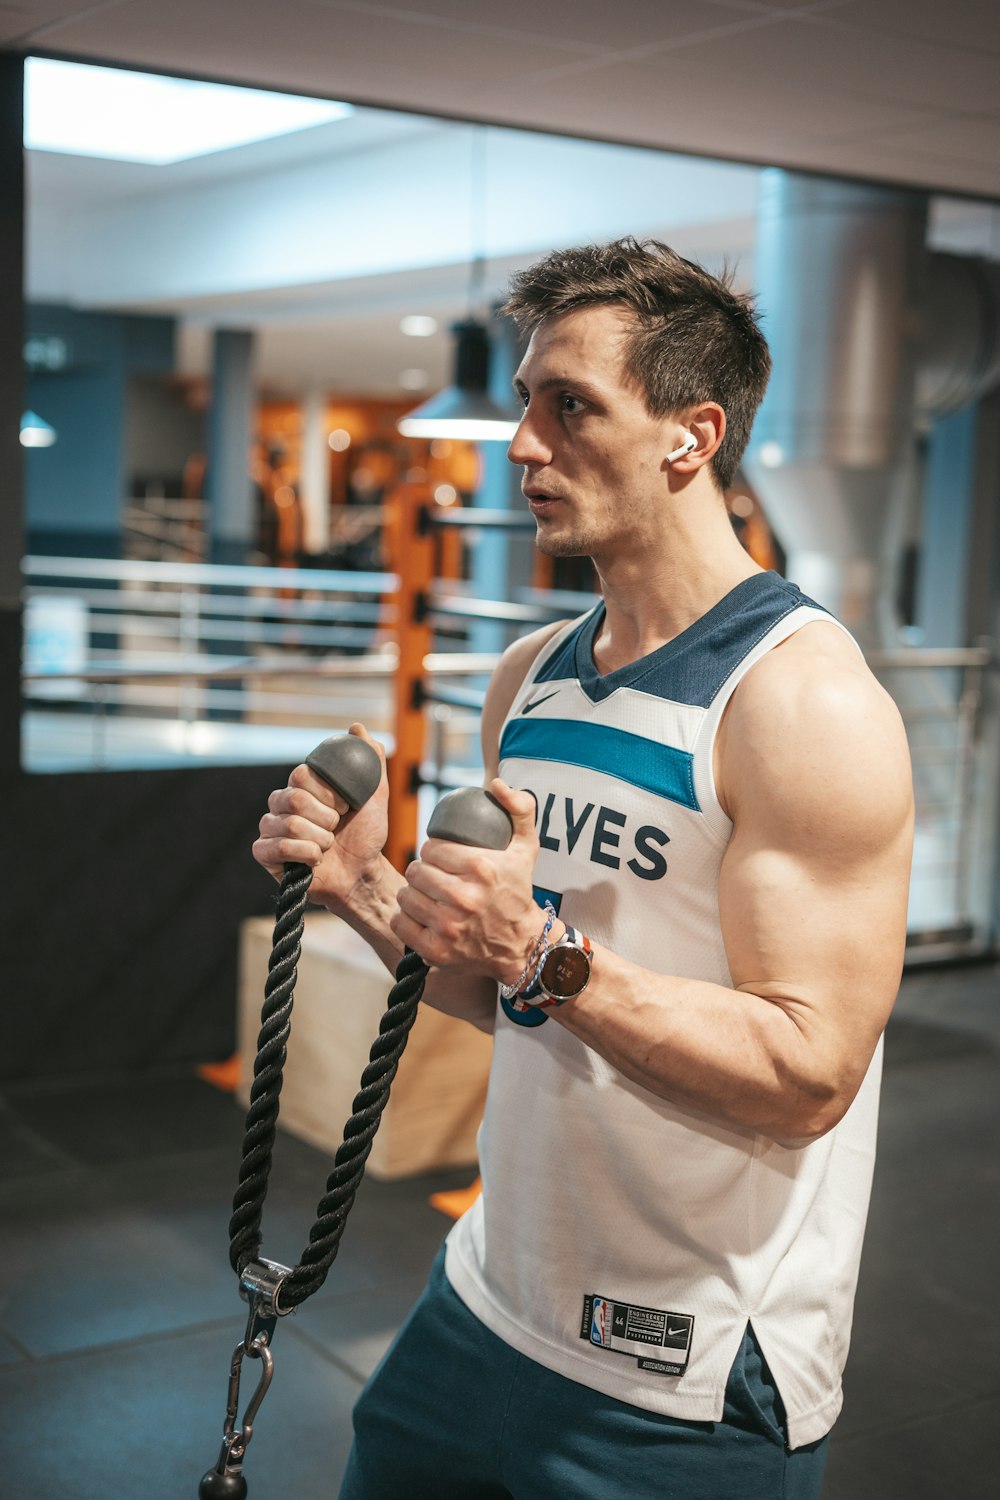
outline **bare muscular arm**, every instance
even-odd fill
[[[736,691],[719,737],[716,767],[720,797],[734,824],[718,886],[721,921],[732,986],[653,973],[595,944],[592,981],[580,997],[548,1013],[628,1077],[655,1094],[724,1122],[781,1140],[804,1141],[826,1133],[842,1116],[855,1096],[894,1000],[902,961],[912,828],[912,796],[907,749],[899,715],[845,636],[831,625],[807,626],[755,666]],[[413,877],[425,897],[445,911],[460,891],[464,905],[492,872],[474,852],[438,845]],[[491,902],[484,900],[462,930],[464,950],[484,954],[493,977],[508,980],[517,972],[516,944],[504,951]],[[504,929],[520,943],[538,921],[523,875],[505,894]],[[518,794],[496,782],[495,789],[516,816],[511,859],[534,856],[534,829]],[[393,927],[419,950],[423,942],[443,965],[461,960],[446,931],[415,932],[402,910]]]
[[[733,988],[652,974],[602,949],[596,952],[593,982],[578,999],[552,1014],[627,1076],[664,1097],[780,1139],[810,1140],[838,1122],[858,1091],[897,992],[905,939],[907,890],[912,839],[912,797],[907,746],[897,711],[847,641],[831,625],[808,626],[758,663],[738,688],[724,721],[716,761],[719,794],[734,824],[721,869],[718,904]]]

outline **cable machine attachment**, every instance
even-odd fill
[[[288,864],[281,881],[239,1177],[230,1224],[230,1261],[240,1280],[240,1293],[249,1304],[248,1329],[232,1356],[223,1440],[216,1467],[201,1478],[198,1500],[245,1500],[248,1489],[241,1470],[257,1413],[273,1377],[272,1339],[277,1322],[321,1287],[332,1264],[423,993],[428,967],[411,949],[404,950],[349,1120],[299,1265],[289,1268],[261,1257],[261,1222],[273,1147],[311,870],[307,865]],[[511,841],[511,818],[487,791],[464,787],[443,797],[431,815],[427,835],[482,848],[503,849]],[[370,798],[381,780],[381,761],[371,746],[357,736],[329,738],[314,750],[305,762],[356,810]],[[247,1357],[261,1361],[261,1376],[238,1426],[241,1369]]]

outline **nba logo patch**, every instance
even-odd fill
[[[594,1297],[592,1307],[590,1340],[593,1344],[603,1346],[610,1345],[611,1337],[611,1313],[609,1305],[605,1298]]]

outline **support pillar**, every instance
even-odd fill
[[[254,335],[248,331],[218,329],[214,332],[212,367],[212,405],[209,419],[207,488],[211,537],[211,561],[218,563],[245,564],[254,545],[256,526],[253,489],[249,471],[254,393],[252,374]]]
[[[481,533],[471,544],[470,568],[474,598],[512,601],[518,589],[530,585],[534,555],[534,540],[531,534],[509,533],[497,530]],[[493,441],[482,444],[482,482],[473,499],[473,508],[523,511],[525,504],[520,488],[520,471],[507,458],[507,443]],[[494,317],[490,326],[491,344],[488,394],[503,407],[512,407],[512,379],[520,359],[519,337],[511,320]],[[471,652],[500,653],[520,630],[500,622],[476,621],[470,627],[469,648]]]
[[[922,631],[922,644],[931,648],[969,645],[967,613],[967,581],[970,564],[977,451],[980,423],[980,406],[976,404],[935,420],[929,439],[924,470],[922,534],[917,589],[916,623]]]
[[[424,659],[432,644],[432,630],[426,618],[425,603],[434,575],[435,540],[428,527],[421,525],[421,511],[430,502],[426,486],[403,482],[388,502],[387,544],[392,566],[399,576],[399,588],[395,598],[398,657],[395,675],[394,752],[388,763],[389,804],[389,828],[385,854],[391,864],[401,873],[416,853],[420,772],[426,749],[426,712],[421,691],[424,679]]]
[[[20,765],[20,690],[21,586],[20,565],[23,549],[22,499],[23,491],[22,451],[19,440],[20,417],[24,408],[24,383],[22,367],[23,311],[22,307],[24,188],[23,147],[23,59],[13,53],[0,54],[0,283],[6,290],[0,302],[0,548],[0,772],[10,776]]]
[[[303,428],[301,458],[301,497],[303,512],[303,550],[308,554],[320,554],[328,549],[330,537],[330,453],[327,441],[326,422],[326,395],[319,391],[310,391],[305,399],[302,408]]]
[[[1000,636],[1000,388],[996,388],[978,403],[978,441],[975,459],[968,582],[966,594],[968,639],[971,644],[992,646],[992,662],[983,675],[977,751],[977,773],[974,792],[977,821],[983,830],[970,878],[978,910],[982,913],[987,938],[995,951],[1000,950],[1000,662],[996,653]]]

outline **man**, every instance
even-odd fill
[[[359,1402],[344,1498],[652,1496],[692,1500],[811,1500],[819,1494],[826,1436],[836,1417],[873,1162],[882,1032],[899,984],[913,813],[907,751],[899,717],[844,628],[776,575],[759,570],[735,540],[724,502],[769,375],[769,355],[748,299],[656,242],[629,241],[554,254],[515,279],[508,309],[532,335],[515,381],[525,412],[511,447],[544,553],[592,557],[603,600],[586,618],[523,638],[505,654],[487,692],[482,747],[491,789],[514,821],[510,848],[495,853],[429,840],[403,879],[385,863],[385,788],[354,816],[302,766],[271,799],[254,855],[276,875],[286,859],[314,866],[314,895],[365,935],[392,969],[405,943],[433,965],[426,1000],[495,1033],[494,1060],[481,1144],[483,1197],[455,1227],[423,1299]]]

